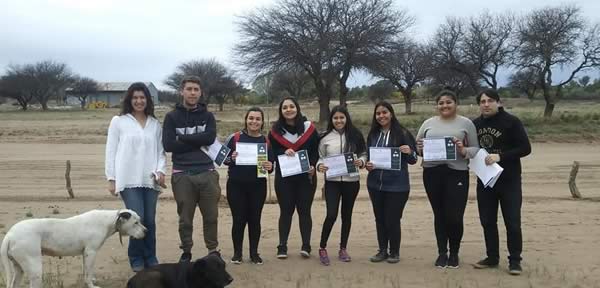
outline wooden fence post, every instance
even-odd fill
[[[579,168],[580,164],[578,161],[574,161],[573,164],[570,174],[569,181],[569,188],[573,198],[579,199],[582,198],[580,193],[576,185],[576,178]]]
[[[71,165],[70,160],[67,160],[66,165],[66,170],[65,174],[67,193],[68,191],[69,196],[71,199],[75,198],[72,187],[71,186],[71,181],[70,177]]]

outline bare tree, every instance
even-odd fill
[[[306,95],[313,87],[311,84],[311,79],[305,71],[301,69],[293,69],[285,71],[279,71],[273,74],[273,80],[271,88],[273,92],[278,93],[276,92],[284,91],[291,96],[293,96],[299,99],[304,98],[308,95]]]
[[[515,22],[514,17],[510,14],[492,14],[485,12],[478,16],[470,18],[461,44],[461,49],[464,56],[464,61],[472,65],[476,70],[480,79],[487,85],[494,89],[498,88],[497,74],[500,67],[507,66],[511,63],[512,57],[515,50],[514,31]]]
[[[280,0],[272,6],[260,9],[240,17],[239,26],[241,40],[234,49],[238,58],[238,62],[249,70],[259,74],[299,67],[306,71],[313,81],[320,103],[319,121],[323,123],[328,118],[330,100],[334,92],[335,82],[340,85],[340,101],[344,103],[348,92],[346,82],[352,70],[361,67],[366,60],[364,58],[370,50],[382,47],[406,28],[406,14],[392,9],[392,0]]]
[[[590,84],[591,77],[587,75],[582,76],[584,77],[579,78],[578,83],[579,81],[579,83],[582,87],[586,87],[589,83]]]
[[[538,78],[546,104],[544,112],[544,117],[551,117],[556,104],[561,95],[563,86],[570,82],[580,72],[587,69],[600,66],[600,28],[598,24],[590,26],[582,16],[579,8],[575,6],[558,6],[535,10],[527,15],[518,27],[518,38],[520,45],[518,51],[518,66],[525,68],[531,68],[539,71]],[[564,81],[554,84],[553,73],[555,69],[573,67],[568,77]]]
[[[32,75],[27,74],[22,71],[19,66],[8,66],[7,74],[0,78],[0,95],[11,98],[16,99],[22,110],[27,110],[30,103],[34,98],[31,84],[34,80]]]
[[[518,71],[514,74],[510,76],[509,81],[509,87],[521,92],[525,93],[530,100],[534,99],[535,94],[540,86],[539,83],[539,72],[531,68]]]
[[[167,80],[165,82],[166,85],[176,90],[180,90],[180,83],[184,76],[189,75],[193,75],[198,76],[201,80],[201,87],[205,103],[210,103],[211,97],[218,94],[221,98],[224,92],[224,87],[234,87],[234,85],[229,85],[228,81],[232,78],[231,73],[223,64],[214,59],[210,59],[208,60],[198,60],[186,62],[181,64],[177,67],[175,72],[168,76]],[[227,86],[223,84],[227,82]]]
[[[388,80],[381,80],[368,87],[368,96],[370,100],[374,103],[384,100],[389,97],[391,96],[395,89],[395,86]]]
[[[373,61],[367,65],[372,74],[390,81],[403,96],[405,101],[405,110],[407,114],[412,112],[413,89],[418,85],[422,83],[431,75],[432,61],[431,49],[422,44],[419,44],[409,39],[404,39],[391,44],[390,47],[373,56]]]
[[[77,97],[80,102],[81,109],[86,110],[87,100],[90,94],[97,92],[99,88],[99,84],[94,79],[87,77],[75,77],[74,81],[69,92]]]
[[[224,105],[226,101],[230,99],[235,102],[235,98],[245,92],[245,88],[243,87],[242,83],[238,83],[232,76],[225,76],[220,79],[212,88],[211,92],[219,106],[219,111],[223,111]]]
[[[73,79],[71,71],[66,64],[48,60],[32,64],[28,64],[22,67],[23,72],[31,76],[35,80],[31,83],[33,96],[41,105],[43,110],[47,110],[48,106],[47,103],[51,96],[57,95],[59,93],[72,83]]]

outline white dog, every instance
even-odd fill
[[[4,238],[0,250],[0,260],[4,267],[7,288],[13,288],[18,287],[24,272],[28,275],[31,288],[42,288],[42,255],[55,256],[72,256],[83,255],[83,270],[84,280],[88,288],[99,288],[93,284],[94,278],[94,263],[97,253],[108,237],[117,232],[121,235],[131,236],[137,239],[143,238],[147,230],[140,222],[140,217],[132,210],[125,209],[121,210],[94,210],[65,219],[32,219],[24,220],[12,226]]]

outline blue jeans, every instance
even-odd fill
[[[156,229],[155,218],[158,195],[158,191],[150,188],[143,188],[126,188],[120,192],[122,198],[125,204],[126,208],[134,211],[140,216],[142,224],[148,229],[146,236],[142,239],[135,239],[131,237],[129,240],[128,255],[131,267],[134,268],[150,267],[158,264],[158,260],[156,256]]]

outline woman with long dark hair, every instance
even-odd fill
[[[350,262],[351,258],[346,250],[350,232],[353,207],[360,188],[360,177],[359,172],[345,176],[331,177],[327,177],[325,183],[325,195],[327,214],[323,226],[320,243],[319,256],[321,264],[326,265],[330,265],[330,260],[326,248],[328,239],[334,224],[336,220],[341,200],[341,216],[342,220],[340,248],[338,252],[338,259],[343,262]],[[360,131],[352,123],[351,118],[346,108],[342,106],[335,106],[331,111],[326,132],[322,136],[319,143],[319,161],[316,168],[320,172],[327,173],[328,169],[324,162],[324,158],[331,156],[347,153],[352,153],[356,155],[354,165],[363,168],[366,162],[366,149],[364,137]]]
[[[408,164],[414,165],[417,161],[414,136],[401,125],[395,115],[392,105],[387,102],[383,101],[375,105],[371,127],[367,139],[367,147],[397,147],[400,151],[401,170],[389,170],[379,169],[370,161],[366,163],[366,168],[369,172],[367,180],[367,186],[372,203],[375,217],[378,243],[379,248],[378,253],[370,258],[370,262],[381,262],[396,263],[400,261],[401,220],[404,208],[409,197],[410,187],[408,169]]]
[[[423,138],[444,137],[452,137],[457,152],[456,160],[432,161],[423,161],[423,183],[434,214],[434,226],[438,249],[438,256],[434,265],[440,268],[459,268],[458,254],[463,234],[463,217],[467,202],[469,185],[468,159],[473,158],[479,149],[476,128],[470,119],[457,114],[457,98],[455,93],[445,89],[436,98],[436,107],[439,115],[427,119],[421,126],[417,135],[417,143],[418,153],[423,155]]]
[[[238,155],[236,148],[239,143],[249,143],[264,144],[268,146],[268,140],[262,133],[264,125],[264,113],[259,107],[251,107],[246,113],[244,119],[244,129],[231,135],[225,143],[232,150],[231,155],[225,162],[229,167],[228,172],[227,189],[227,199],[233,217],[232,232],[231,232],[234,249],[234,254],[230,262],[237,264],[242,264],[242,252],[244,232],[247,223],[248,229],[250,259],[252,263],[262,265],[263,261],[258,252],[258,246],[261,233],[261,216],[267,192],[267,178],[258,178],[257,166],[253,165],[236,165],[236,159]],[[267,146],[268,160],[257,164],[267,171],[272,171],[273,165],[273,155],[270,147]]]
[[[105,172],[109,185],[108,191],[114,195],[120,195],[128,209],[135,211],[141,218],[143,224],[148,230],[144,239],[129,239],[128,255],[131,267],[135,272],[159,264],[156,255],[156,231],[155,218],[157,202],[160,186],[165,186],[165,172],[166,160],[162,142],[162,130],[159,122],[154,115],[154,106],[150,92],[144,83],[138,82],[130,86],[123,100],[120,115],[112,118],[108,131],[106,147]]]
[[[276,169],[275,182],[275,189],[280,209],[279,226],[279,244],[277,248],[277,258],[282,259],[287,258],[287,243],[294,211],[298,212],[300,230],[302,239],[301,256],[305,258],[310,257],[311,248],[310,241],[312,226],[311,208],[316,187],[316,176],[314,167],[318,159],[318,145],[319,139],[317,131],[313,124],[302,115],[300,106],[294,97],[286,97],[279,103],[279,118],[273,125],[269,135],[269,139],[275,156],[285,154],[292,157],[297,151],[303,150],[307,151],[310,164],[310,173],[290,176],[283,178],[281,174],[281,169]],[[279,164],[276,157],[275,161]]]

